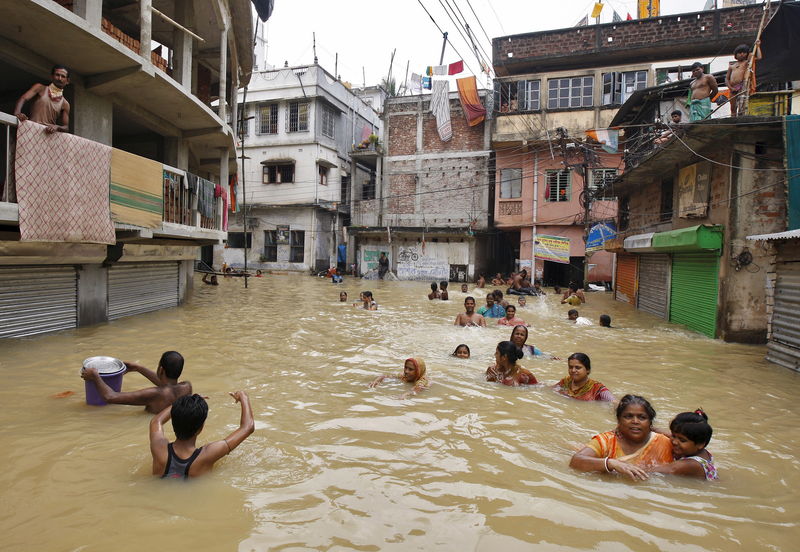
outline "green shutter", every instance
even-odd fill
[[[709,254],[674,254],[673,259],[671,288],[670,321],[675,323],[682,324],[713,339],[716,335],[716,328],[718,289],[718,252]]]

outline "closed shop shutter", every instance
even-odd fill
[[[179,264],[175,262],[163,263],[139,263],[131,264],[123,263],[110,266],[108,273],[108,319],[112,320],[151,311],[177,306],[179,297]]]
[[[636,305],[637,261],[637,255],[617,253],[615,299],[619,301]]]
[[[777,364],[800,371],[800,262],[786,262],[777,264],[776,270],[777,274],[774,307],[772,322],[772,337],[767,347],[767,359]]]
[[[639,256],[638,275],[638,290],[637,307],[641,310],[655,315],[666,320],[669,315],[671,257],[666,254],[644,254]]]
[[[689,328],[712,338],[716,336],[716,328],[718,289],[718,252],[712,253],[677,253],[673,255],[671,282],[670,321],[687,326]]]
[[[34,267],[0,267],[0,338],[19,337],[77,327],[77,280],[75,267],[49,266],[38,266]]]

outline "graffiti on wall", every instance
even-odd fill
[[[445,260],[426,256],[416,247],[403,247],[399,249],[397,261],[397,275],[400,280],[447,280],[450,276],[450,264]]]

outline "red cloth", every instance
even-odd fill
[[[485,120],[486,110],[483,106],[478,95],[477,88],[477,82],[475,76],[456,79],[461,104],[469,126],[476,126]]]
[[[112,244],[116,242],[109,204],[110,188],[111,147],[67,133],[47,134],[43,125],[30,121],[19,123],[17,131],[15,170],[21,241],[89,243]]]
[[[628,21],[633,20],[633,19],[630,13],[628,11],[626,19]]]
[[[463,70],[463,62],[461,59],[460,61],[449,64],[448,71],[448,75],[455,75],[462,72]]]
[[[227,232],[228,220],[228,191],[224,187],[216,183],[214,191],[214,197],[221,197],[223,203],[222,226],[222,230]]]

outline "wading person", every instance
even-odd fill
[[[115,391],[104,382],[95,368],[86,368],[81,371],[81,377],[85,380],[94,382],[99,393],[108,404],[115,404],[145,406],[145,410],[150,413],[155,414],[170,406],[178,398],[192,393],[191,383],[187,381],[178,382],[184,365],[184,358],[177,351],[168,351],[162,354],[156,373],[135,362],[125,362],[126,372],[138,372],[155,385],[138,391],[120,392]]]
[[[454,325],[463,326],[476,326],[485,327],[486,323],[483,316],[475,312],[475,299],[469,295],[464,301],[465,311],[464,313],[459,313],[455,320]]]
[[[208,409],[207,403],[200,395],[194,394],[181,397],[170,407],[164,409],[151,420],[149,431],[150,448],[153,461],[152,473],[163,478],[186,479],[203,475],[211,470],[215,462],[231,452],[251,434],[255,428],[252,412],[248,397],[244,391],[237,391],[229,394],[241,405],[241,415],[239,428],[223,439],[196,448],[196,440],[203,428],[207,417]],[[176,440],[170,443],[164,434],[163,425],[171,418]]]
[[[386,255],[385,252],[381,252],[380,256],[378,260],[378,275],[381,280],[383,280],[386,274],[389,270],[389,260]]]
[[[520,366],[516,362],[523,357],[523,351],[511,341],[503,341],[498,344],[495,353],[495,363],[487,368],[486,375],[486,381],[498,382],[509,386],[530,385],[534,385],[538,383],[534,375],[528,370]]]
[[[413,383],[413,388],[397,398],[406,399],[416,394],[429,387],[430,383],[426,376],[426,366],[424,360],[420,358],[407,358],[404,363],[404,370],[402,374],[392,375],[383,374],[379,376],[369,384],[369,388],[376,388],[385,378],[394,378],[406,383]]]
[[[605,401],[612,402],[616,399],[611,392],[601,383],[589,378],[591,371],[591,362],[589,356],[583,353],[574,353],[568,357],[568,375],[557,383],[553,388],[560,394],[576,399],[586,401]]]
[[[51,69],[51,83],[47,85],[39,83],[35,84],[16,101],[14,114],[21,123],[28,120],[45,125],[47,133],[68,132],[70,104],[63,96],[63,90],[69,83],[69,71],[65,66],[57,65]],[[26,102],[30,102],[30,118],[22,111]]]

